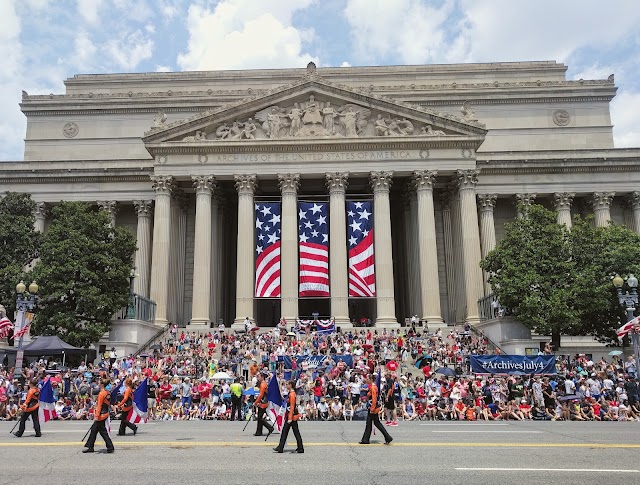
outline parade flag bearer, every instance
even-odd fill
[[[256,400],[256,406],[258,411],[257,416],[257,428],[254,436],[262,436],[262,432],[263,426],[267,428],[268,432],[268,436],[274,431],[274,427],[265,419],[265,416],[268,405],[268,387],[264,373],[258,374],[259,384],[259,394]]]
[[[94,421],[90,431],[89,437],[85,445],[85,449],[82,453],[93,453],[96,439],[99,432],[105,442],[107,449],[107,453],[114,453],[114,446],[106,426],[106,423],[109,418],[109,412],[111,397],[110,393],[105,389],[109,384],[109,379],[102,379],[100,382],[100,390],[94,411]]]
[[[389,434],[381,423],[379,418],[379,414],[381,409],[381,404],[379,400],[379,390],[378,385],[374,381],[373,375],[369,375],[367,381],[369,389],[367,395],[370,401],[369,402],[370,407],[368,412],[365,430],[362,438],[359,444],[369,444],[372,430],[372,425],[375,425],[382,433],[385,439],[385,445],[389,445],[393,439]]]
[[[14,433],[16,437],[20,437],[24,434],[27,419],[31,417],[36,437],[41,437],[41,431],[39,419],[39,400],[40,392],[37,380],[33,379],[29,383],[30,388],[24,402],[20,407],[23,412],[20,421],[18,431]]]
[[[118,435],[123,437],[126,433],[126,428],[128,427],[133,431],[134,435],[137,433],[138,427],[130,422],[128,421],[128,417],[133,407],[133,397],[134,395],[132,378],[128,378],[124,381],[126,387],[121,402],[117,404],[121,411],[120,418],[120,423]]]
[[[298,426],[298,421],[300,418],[297,405],[297,398],[295,390],[295,381],[289,380],[287,383],[288,396],[287,403],[286,422],[281,433],[280,441],[278,446],[274,448],[274,451],[278,453],[283,453],[284,447],[286,443],[287,437],[290,429],[292,429],[296,440],[297,447],[294,452],[300,453],[304,453],[304,448],[303,443]]]

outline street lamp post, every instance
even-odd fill
[[[627,291],[623,294],[622,288],[624,284],[623,278],[618,275],[614,277],[612,282],[616,289],[619,303],[622,306],[626,307],[627,317],[627,322],[628,322],[634,319],[634,313],[635,309],[638,304],[638,293],[637,289],[638,283],[638,279],[631,273],[626,280],[627,285],[631,290],[631,292]],[[636,378],[638,375],[638,368],[640,361],[639,357],[640,347],[640,329],[637,325],[631,330],[633,353],[636,365]]]
[[[17,286],[16,284],[16,326],[20,334],[18,342],[18,348],[16,356],[16,364],[14,374],[14,376],[21,375],[24,353],[23,347],[24,333],[22,331],[25,325],[25,316],[27,311],[31,312],[36,306],[36,300],[39,287],[35,281],[30,284],[27,291],[27,287],[22,280]]]
[[[130,320],[135,318],[134,290],[133,283],[134,285],[134,280],[138,275],[136,274],[134,268],[130,272],[129,279],[130,283],[129,290],[129,298],[128,302],[126,315],[126,319]]]

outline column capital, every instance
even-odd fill
[[[204,194],[211,195],[212,191],[216,188],[217,183],[215,177],[211,175],[200,175],[196,176],[192,176],[193,185],[196,190],[196,194]]]
[[[36,202],[35,205],[34,215],[36,219],[45,219],[48,213],[47,203],[43,202]]]
[[[100,210],[104,211],[111,215],[115,215],[116,211],[117,211],[116,206],[116,202],[115,200],[111,200],[109,201],[97,201]]]
[[[156,194],[163,194],[170,195],[174,188],[174,178],[171,176],[151,176],[152,183],[152,187]]]
[[[382,171],[378,172],[370,172],[370,183],[374,193],[380,192],[384,192],[388,193],[392,184],[393,172],[391,171]]]
[[[479,170],[457,170],[456,172],[458,191],[474,189],[478,182],[478,178]]]
[[[636,210],[640,210],[640,191],[634,191],[628,195],[627,199],[632,209]]]
[[[138,218],[145,217],[151,217],[153,210],[152,211],[153,204],[153,200],[133,200],[133,204],[137,214]]]
[[[349,172],[336,172],[334,173],[326,173],[326,184],[330,194],[344,194],[348,185],[348,180]]]
[[[594,192],[590,200],[591,205],[594,210],[605,209],[609,209],[612,201],[615,196],[615,192]]]
[[[573,200],[575,196],[575,193],[570,193],[564,192],[566,193],[554,193],[554,202],[556,210],[570,210]]]
[[[286,174],[278,174],[279,187],[281,191],[282,195],[297,195],[297,192],[300,185],[300,174],[293,174],[290,173]]]
[[[420,171],[414,171],[412,178],[413,185],[418,192],[426,190],[432,191],[438,171],[418,170]]]
[[[239,175],[234,175],[235,186],[237,191],[238,191],[239,195],[253,195],[254,192],[257,186],[256,174],[241,174]]]
[[[497,194],[477,194],[477,199],[479,208],[481,212],[493,212],[497,201]]]

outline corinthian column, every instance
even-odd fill
[[[456,276],[461,278],[461,275],[456,275],[455,269],[454,242],[452,227],[452,215],[451,204],[453,195],[450,184],[441,195],[441,201],[443,216],[443,225],[446,271],[447,293],[447,304],[448,308],[447,317],[447,323],[451,324],[456,322],[455,310],[456,306]]]
[[[413,290],[410,295],[411,299],[412,316],[417,315],[422,313],[422,299],[421,292],[420,271],[418,265],[414,264],[419,260],[418,225],[418,206],[416,190],[414,185],[409,180],[408,187],[408,191],[410,212],[410,222],[411,228],[409,244],[410,248],[410,259],[412,262],[409,269],[409,277],[412,282]]]
[[[478,172],[474,170],[457,170],[460,203],[461,225],[465,281],[464,282],[467,312],[466,321],[472,324],[479,323],[478,299],[482,296],[482,273],[479,265],[481,256],[475,188],[477,181]]]
[[[193,184],[196,190],[196,209],[194,255],[192,314],[190,325],[200,325],[208,327],[210,323],[211,273],[212,221],[212,191],[215,187],[216,183],[214,176],[192,176]]]
[[[594,192],[591,199],[591,204],[593,208],[595,217],[595,223],[596,227],[606,227],[611,219],[610,210],[610,206],[616,192]]]
[[[572,226],[571,205],[576,193],[555,193],[554,196],[555,207],[557,214],[557,223],[561,225],[564,224],[569,230]]]
[[[348,173],[326,173],[326,179],[330,197],[330,234],[329,243],[330,257],[329,261],[331,305],[331,314],[335,319],[337,325],[346,325],[350,324],[348,305],[348,261],[346,231],[346,189],[348,182]]]
[[[137,276],[134,280],[134,292],[146,298],[149,297],[150,262],[151,258],[151,246],[152,226],[151,221],[153,200],[135,200],[133,202],[137,215],[137,249],[135,255],[135,265]]]
[[[497,194],[483,194],[477,196],[480,212],[481,249],[481,255],[484,260],[487,254],[495,248],[496,244],[494,217],[494,210],[497,198]],[[484,272],[484,292],[486,296],[492,293],[490,284],[488,282],[488,275]]]
[[[279,174],[278,179],[282,196],[281,249],[281,316],[289,322],[293,322],[298,316],[299,272],[298,249],[298,224],[297,191],[299,187],[300,174]]]
[[[627,226],[636,233],[640,233],[640,191],[635,191],[630,194],[627,200],[632,212],[631,224]]]
[[[376,325],[384,327],[398,327],[395,311],[392,248],[389,195],[393,172],[372,172],[370,176],[374,195],[374,240],[377,310]]]
[[[517,214],[518,219],[526,217],[528,211],[530,207],[534,202],[538,194],[532,193],[524,193],[520,194],[516,194]]]
[[[254,275],[255,271],[254,262],[254,193],[256,186],[256,175],[234,175],[235,185],[238,192],[238,217],[237,240],[236,287],[236,316],[233,326],[237,328],[243,328],[243,321],[247,317],[254,322]]]
[[[116,201],[97,201],[100,210],[104,211],[109,215],[110,219],[110,226],[115,229],[116,215],[117,210],[116,207]]]
[[[152,259],[150,299],[156,302],[156,323],[163,325],[167,323],[168,288],[171,230],[171,193],[173,189],[173,176],[153,176],[151,178],[156,195],[154,219]]]
[[[421,317],[429,323],[439,324],[443,322],[441,314],[436,238],[435,217],[433,195],[433,186],[438,172],[425,170],[414,172],[413,179],[417,194],[418,212],[418,224],[419,268],[422,306],[422,313]]]

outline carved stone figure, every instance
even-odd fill
[[[433,130],[431,125],[427,125],[421,129],[420,137],[421,136],[441,136],[446,135],[446,133],[440,130]]]
[[[413,125],[410,121],[405,118],[402,119],[397,122],[399,128],[402,135],[409,135],[413,134],[414,130],[414,126]]]
[[[282,117],[281,113],[279,113],[277,108],[273,108],[271,112],[268,116],[269,130],[269,138],[274,139],[280,138],[280,130],[282,126]]]
[[[289,119],[291,120],[291,124],[289,128],[289,136],[297,136],[300,134],[300,130],[302,126],[302,116],[304,112],[299,108],[298,103],[294,103],[294,107],[293,107],[288,115]]]
[[[166,123],[167,117],[164,111],[165,110],[160,109],[157,113],[154,119],[154,123],[153,126],[155,128],[162,128],[166,127]]]
[[[346,112],[339,116],[344,117],[343,123],[345,128],[345,137],[358,137],[357,128],[357,114],[350,105]]]
[[[256,126],[253,122],[252,118],[250,118],[244,123],[243,130],[243,136],[247,139],[254,139],[255,137]]]
[[[476,117],[474,109],[471,107],[468,101],[464,101],[462,106],[461,108],[461,112],[465,120],[470,121],[478,121],[478,118]]]
[[[376,136],[389,136],[390,133],[389,126],[387,126],[385,119],[383,119],[381,114],[378,114],[377,118],[374,125],[375,131]]]
[[[223,124],[217,128],[215,133],[216,135],[216,139],[220,140],[228,138],[230,134],[230,128],[227,124]]]
[[[191,141],[199,141],[206,140],[206,133],[203,131],[196,131],[195,135],[185,137],[182,141],[190,142]]]
[[[290,123],[289,117],[285,109],[283,109],[276,105],[274,105],[255,113],[255,119],[261,123],[261,127],[266,136],[273,139],[282,137],[282,130],[288,127]]]
[[[306,124],[322,124],[323,122],[322,115],[320,111],[320,108],[313,95],[311,95],[309,101],[304,109],[304,115],[302,121]]]
[[[331,136],[335,134],[335,128],[334,121],[337,114],[333,107],[331,107],[330,102],[326,102],[325,106],[322,110],[323,120],[323,124],[325,135]]]

